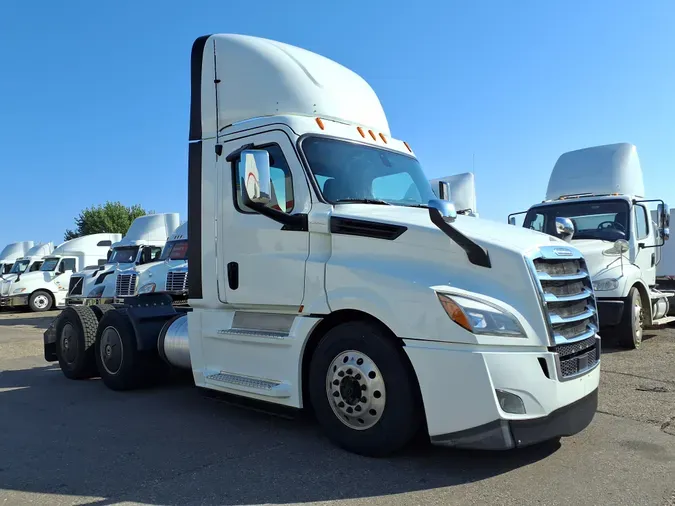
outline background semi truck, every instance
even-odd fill
[[[16,259],[25,256],[28,250],[34,246],[34,241],[22,241],[24,242],[11,243],[4,247],[2,251],[0,251],[0,276],[4,275],[9,273]]]
[[[167,294],[151,293],[134,297],[104,312],[85,307],[67,307],[44,334],[45,360],[57,361],[68,378],[101,377],[104,385],[117,390],[132,389],[157,376],[162,363],[190,370],[197,387],[297,409],[310,406],[329,438],[340,446],[365,455],[384,455],[403,447],[420,430],[425,430],[434,444],[497,449],[525,446],[578,433],[590,423],[596,410],[601,359],[594,294],[582,255],[566,242],[540,233],[458,214],[451,203],[437,198],[409,144],[392,137],[385,113],[373,89],[356,73],[319,55],[275,41],[240,35],[213,35],[199,38],[192,47],[192,90],[188,170],[189,310],[178,311]],[[570,299],[588,308],[581,314],[569,312]]]
[[[657,263],[661,248],[669,237],[669,209],[661,199],[645,199],[643,175],[636,147],[628,142],[591,147],[565,153],[559,157],[551,174],[544,202],[534,205],[526,213],[517,213],[509,216],[510,223],[515,224],[516,214],[525,214],[523,227],[544,232],[556,237],[564,237],[584,255],[597,297],[600,324],[604,332],[626,347],[640,348],[645,327],[665,320],[669,311],[669,299],[673,294],[656,289]],[[652,221],[651,207],[656,207],[657,224]]]
[[[163,249],[169,236],[179,224],[180,218],[178,213],[158,213],[141,216],[136,218],[123,238],[118,242],[112,245],[112,251],[104,266],[75,273],[71,278],[66,301],[67,305],[96,304],[113,302],[119,273],[135,266],[148,265],[159,260]]]
[[[68,289],[70,278],[74,272],[81,270],[88,266],[98,266],[100,262],[105,260],[112,243],[121,240],[121,234],[100,233],[79,237],[60,244],[52,253],[45,257],[40,269],[36,271],[22,274],[19,279],[11,280],[6,290],[8,295],[2,297],[3,305],[14,307],[27,307],[36,312],[46,311],[55,307],[65,307],[65,299]]]
[[[119,272],[115,293],[116,300],[123,302],[126,298],[148,293],[161,292],[168,293],[176,303],[185,303],[187,299],[188,265],[188,226],[187,222],[180,225],[169,237],[158,261],[146,266],[133,266]]]
[[[12,284],[21,277],[24,273],[28,273],[38,271],[42,265],[45,256],[50,255],[54,249],[53,242],[41,243],[35,245],[26,252],[25,256],[17,258],[9,273],[0,277],[0,307],[8,305]]]

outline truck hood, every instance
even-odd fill
[[[451,225],[465,235],[484,248],[496,247],[503,248],[518,252],[525,253],[542,246],[571,245],[562,240],[543,233],[490,220],[462,215],[458,215],[456,220]],[[428,209],[397,206],[383,206],[364,204],[343,204],[335,207],[333,215],[341,217],[374,221],[404,226],[433,234],[438,234],[447,240],[451,240],[431,222]],[[415,238],[404,233],[396,240],[404,242],[414,241]]]
[[[592,279],[603,277],[607,270],[620,264],[618,263],[619,254],[609,255],[602,253],[613,247],[613,243],[609,241],[596,240],[590,239],[571,240],[571,245],[578,249],[583,255],[586,262],[589,273]],[[629,263],[627,257],[623,256],[627,265]]]

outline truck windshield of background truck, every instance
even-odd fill
[[[60,258],[47,258],[43,263],[41,267],[40,266],[40,271],[50,272],[55,270],[59,262]]]
[[[324,198],[330,203],[357,202],[375,203],[406,206],[427,206],[429,201],[436,198],[428,181],[417,159],[400,153],[357,143],[322,137],[311,136],[304,139],[301,146],[310,168],[318,183]]]
[[[20,274],[24,272],[30,263],[30,260],[22,260],[20,261],[16,261],[12,267],[10,273],[16,274]]]
[[[627,239],[629,226],[628,224],[629,206],[625,200],[603,200],[588,202],[574,202],[534,207],[528,211],[523,223],[524,227],[556,236],[555,218],[560,217],[570,218],[573,223],[575,231],[572,239],[594,239],[614,242],[619,239]]]
[[[112,253],[108,261],[110,263],[132,263],[136,260],[139,248],[138,246],[133,246],[129,247],[125,247],[115,248]]]
[[[167,242],[165,247],[159,260],[187,260],[188,242],[187,240],[179,240]]]

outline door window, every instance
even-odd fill
[[[60,272],[69,272],[67,271],[75,272],[76,268],[76,262],[74,258],[67,258],[63,259],[59,268]]]
[[[647,211],[645,207],[641,205],[636,205],[633,207],[634,211],[636,230],[636,234],[638,239],[644,239],[648,237],[649,233],[648,223],[647,216]]]

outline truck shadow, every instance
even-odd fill
[[[59,313],[59,311],[51,311],[41,314],[37,314],[26,311],[0,311],[0,327],[9,327],[24,326],[33,327],[37,329],[47,329],[50,324]]]
[[[189,381],[179,379],[159,388],[123,393],[110,391],[98,380],[68,381],[57,367],[51,366],[0,372],[0,434],[0,488],[15,495],[19,492],[76,496],[94,506],[125,501],[167,505],[204,504],[237,505],[267,503],[278,504],[376,497],[460,485],[490,478],[539,461],[554,452],[557,447],[543,446],[508,452],[474,452],[436,448],[421,440],[396,458],[368,459],[338,449],[325,439],[316,423],[307,416],[289,420],[206,399]]]

